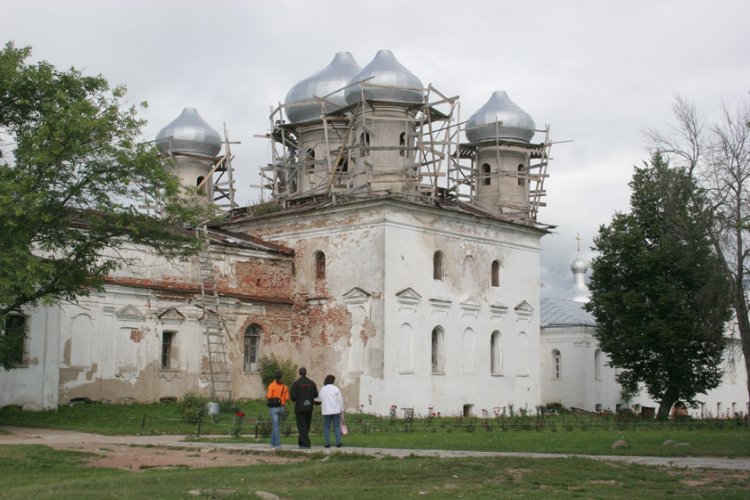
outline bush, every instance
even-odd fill
[[[282,382],[288,386],[289,386],[293,383],[297,376],[297,365],[293,363],[290,359],[279,359],[273,353],[269,356],[262,356],[259,361],[261,378],[264,385],[267,386],[274,380],[274,374],[279,370],[282,374]]]
[[[178,404],[179,410],[184,420],[190,422],[194,422],[199,420],[207,414],[207,408],[208,398],[200,394],[189,392],[184,395]]]

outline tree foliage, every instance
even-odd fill
[[[675,163],[689,170],[706,193],[713,215],[713,222],[711,226],[711,240],[722,262],[722,271],[730,282],[735,325],[744,358],[746,374],[750,375],[750,323],[747,286],[750,281],[750,192],[750,103],[744,102],[734,107],[722,106],[720,116],[715,123],[707,125],[699,114],[695,106],[685,98],[677,97],[673,108],[675,121],[667,134],[652,130],[647,132],[653,151],[666,155]],[[728,349],[730,363],[736,359],[735,349]],[[747,392],[750,398],[750,376],[748,376]]]
[[[724,325],[729,317],[729,286],[709,237],[711,219],[702,194],[684,168],[670,167],[659,154],[655,154],[648,165],[636,169],[631,183],[631,213],[616,214],[610,225],[601,227],[594,243],[599,255],[592,261],[591,300],[588,307],[597,320],[598,327],[596,335],[603,351],[607,352],[613,364],[623,370],[617,378],[626,390],[634,391],[642,382],[653,399],[660,401],[659,418],[666,418],[673,403],[678,399],[693,402],[696,395],[716,387],[721,381],[720,363],[724,346]]]
[[[260,366],[261,380],[266,387],[274,380],[274,376],[276,372],[281,372],[282,376],[282,383],[289,386],[296,380],[298,367],[291,359],[280,359],[274,353],[269,356],[262,356],[259,361]]]
[[[102,76],[86,76],[73,68],[62,72],[46,62],[29,63],[30,50],[8,43],[0,53],[0,235],[0,326],[10,312],[43,301],[73,300],[101,284],[105,276],[123,263],[116,251],[126,242],[151,247],[158,254],[169,257],[186,256],[198,250],[198,240],[183,227],[203,216],[201,207],[186,205],[180,196],[178,180],[164,166],[153,147],[139,143],[140,131],[144,122],[137,117],[137,107],[124,105],[125,87],[111,87]],[[8,369],[13,363],[2,346],[6,336],[0,336],[0,364]],[[150,215],[137,207],[145,205],[159,206],[160,216]]]

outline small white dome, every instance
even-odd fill
[[[584,273],[588,270],[588,262],[583,259],[579,256],[572,262],[570,267],[571,271],[575,274]]]
[[[359,85],[354,84],[369,79],[365,84],[364,95],[365,100],[393,103],[418,104],[423,103],[424,95],[422,82],[396,59],[391,51],[383,49],[378,51],[374,59],[358,73],[354,75],[350,81],[351,86],[346,89],[345,97],[348,104],[359,103],[363,92]]]
[[[291,123],[300,123],[319,119],[322,112],[329,114],[341,109],[347,105],[343,89],[355,74],[361,70],[350,52],[338,52],[328,66],[311,76],[295,84],[289,91],[285,100],[287,117]],[[326,96],[339,89],[343,90],[327,97],[324,103],[324,111],[314,98]]]
[[[590,292],[585,282],[585,278],[586,272],[589,266],[587,261],[583,259],[578,255],[572,262],[570,268],[574,276],[574,284],[568,295],[572,300],[583,303],[587,303],[590,299]]]
[[[530,142],[534,135],[536,127],[532,117],[513,102],[504,91],[496,91],[484,105],[468,119],[465,128],[466,137],[472,143],[498,139],[515,140]]]
[[[215,157],[221,149],[222,140],[218,132],[203,120],[195,108],[187,106],[177,118],[160,130],[156,136],[157,147],[163,154],[182,153],[192,153]]]

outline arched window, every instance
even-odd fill
[[[561,354],[559,350],[553,348],[552,352],[553,370],[553,380],[561,380]]]
[[[305,172],[309,174],[314,171],[315,151],[313,148],[306,148],[304,155],[304,164]]]
[[[595,380],[600,381],[602,378],[601,373],[602,359],[602,352],[600,349],[596,349],[594,357],[594,370]]]
[[[518,177],[518,186],[521,187],[525,186],[526,169],[524,165],[523,164],[519,164],[517,169]]]
[[[502,337],[500,331],[494,331],[491,336],[491,374],[496,375],[501,375],[503,370],[502,355]]]
[[[203,194],[205,194],[205,185],[201,186],[201,185],[204,181],[205,177],[203,176],[198,176],[196,179],[196,186],[198,189],[198,193]]]
[[[244,336],[244,371],[258,371],[258,354],[260,342],[260,336],[261,330],[260,326],[256,324],[251,324],[246,330]]]
[[[399,136],[399,144],[400,148],[399,151],[399,155],[403,157],[408,157],[408,152],[405,147],[406,145],[406,132],[402,132]]]
[[[444,333],[441,327],[436,327],[432,330],[431,339],[431,363],[432,373],[444,373]]]
[[[360,147],[360,156],[369,156],[370,136],[369,132],[364,131],[360,133],[359,143]]]
[[[444,280],[444,254],[440,251],[435,251],[433,258],[433,279],[438,280]]]
[[[491,269],[491,287],[500,287],[500,261],[496,260],[492,262]]]
[[[482,165],[482,177],[483,181],[482,181],[484,185],[491,185],[491,166],[486,163]]]
[[[326,279],[326,262],[325,255],[322,251],[318,251],[314,253],[315,275],[315,280],[322,280]]]

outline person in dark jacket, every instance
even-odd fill
[[[311,443],[309,437],[309,431],[312,419],[314,401],[318,396],[318,391],[316,385],[313,381],[306,377],[307,372],[305,367],[300,367],[298,372],[300,376],[291,386],[290,395],[291,399],[295,404],[295,411],[298,433],[298,444],[300,448],[311,448]]]

